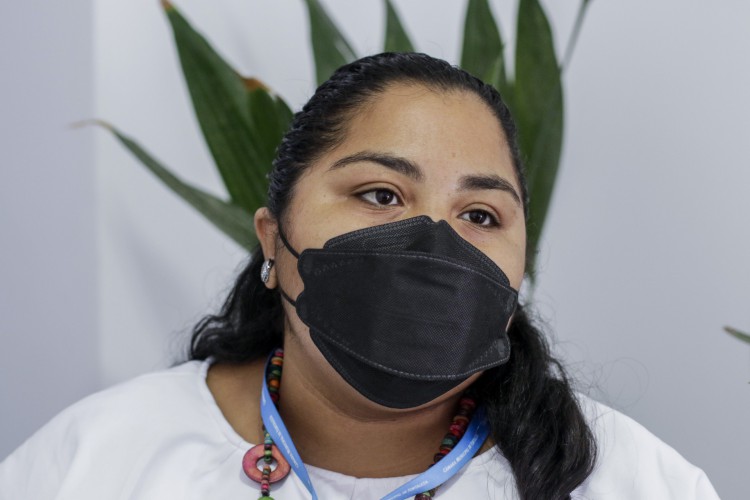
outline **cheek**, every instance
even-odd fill
[[[520,290],[521,284],[523,279],[525,268],[524,264],[521,264],[505,273],[506,274],[512,287],[516,290]]]
[[[495,255],[489,255],[494,260],[507,276],[511,286],[515,289],[519,290],[524,277],[526,257],[525,232],[522,238],[513,240],[505,244],[502,251],[498,251]]]
[[[523,262],[518,262],[518,259],[513,261],[507,261],[504,263],[499,263],[500,267],[506,275],[512,288],[519,291],[524,274],[524,266]]]

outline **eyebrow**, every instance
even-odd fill
[[[364,162],[371,162],[379,164],[417,181],[422,181],[424,178],[424,174],[421,168],[415,163],[405,158],[388,154],[363,151],[347,156],[336,161],[328,170],[333,170],[342,168],[353,163]]]
[[[363,151],[342,158],[333,163],[329,170],[339,169],[358,162],[371,162],[376,163],[418,181],[424,181],[424,173],[420,166],[406,158],[385,153],[379,153],[367,151]],[[495,174],[477,175],[463,175],[459,180],[459,190],[466,191],[491,190],[499,190],[509,193],[518,206],[522,206],[521,198],[511,183],[506,179]]]
[[[517,205],[522,206],[521,199],[513,185],[507,180],[495,174],[488,175],[465,175],[460,178],[459,183],[459,190],[499,190],[509,193],[515,201]]]

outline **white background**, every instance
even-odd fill
[[[739,0],[713,2],[593,0],[573,61],[565,76],[567,130],[561,172],[542,247],[540,278],[534,301],[556,348],[583,390],[632,416],[706,471],[722,498],[742,498],[746,491],[750,426],[750,348],[720,331],[725,323],[750,330],[750,96],[750,3]],[[58,411],[93,390],[172,363],[184,355],[189,329],[203,314],[218,306],[246,254],[157,182],[101,128],[67,129],[70,122],[92,118],[106,119],[133,137],[184,178],[220,194],[224,192],[196,126],[165,17],[157,0],[41,2],[0,2],[0,425],[0,458]],[[250,76],[259,76],[297,108],[310,96],[314,82],[303,1],[181,0],[176,5],[238,69]],[[397,0],[396,5],[419,50],[457,62],[464,2]],[[380,0],[323,1],[361,55],[381,50],[384,11]],[[545,2],[561,53],[571,29],[578,2]],[[512,39],[515,1],[493,1],[506,39]]]

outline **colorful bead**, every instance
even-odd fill
[[[450,434],[445,437],[441,443],[441,446],[449,446],[450,448],[454,447],[457,442],[458,442],[458,438],[452,434]]]
[[[443,459],[455,446],[465,433],[476,406],[475,399],[465,396],[460,399],[457,414],[455,415],[447,433],[442,441],[438,451],[433,458],[433,465]],[[421,493],[415,496],[415,500],[428,500],[434,497],[436,493],[436,488],[429,491]]]
[[[458,415],[454,417],[454,423],[461,425],[468,425],[469,421],[468,417],[462,415]]]
[[[473,411],[476,407],[476,403],[475,399],[467,396],[463,396],[459,401],[459,406],[469,408],[470,411]]]

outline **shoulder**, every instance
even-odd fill
[[[193,411],[200,406],[203,399],[201,388],[205,386],[204,382],[208,364],[200,361],[191,361],[172,368],[142,375],[86,397],[62,411],[44,428],[67,428],[68,432],[84,430],[86,434],[111,429],[123,430],[147,422],[151,425],[158,424],[161,419],[169,419],[189,408]]]
[[[598,452],[595,468],[587,480],[576,492],[579,499],[612,499],[649,498],[689,500],[694,499],[714,499],[718,497],[703,471],[686,460],[676,451],[629,417],[587,397],[579,396],[579,402],[597,442]]]
[[[170,369],[143,375],[89,396],[62,411],[32,436],[0,464],[0,498],[9,498],[54,498],[54,492],[66,481],[80,472],[97,468],[98,462],[102,469],[108,469],[100,462],[107,461],[113,466],[125,460],[130,450],[146,450],[155,440],[191,432],[198,427],[211,428],[210,405],[206,404],[205,374],[208,367],[207,362],[191,361]]]

